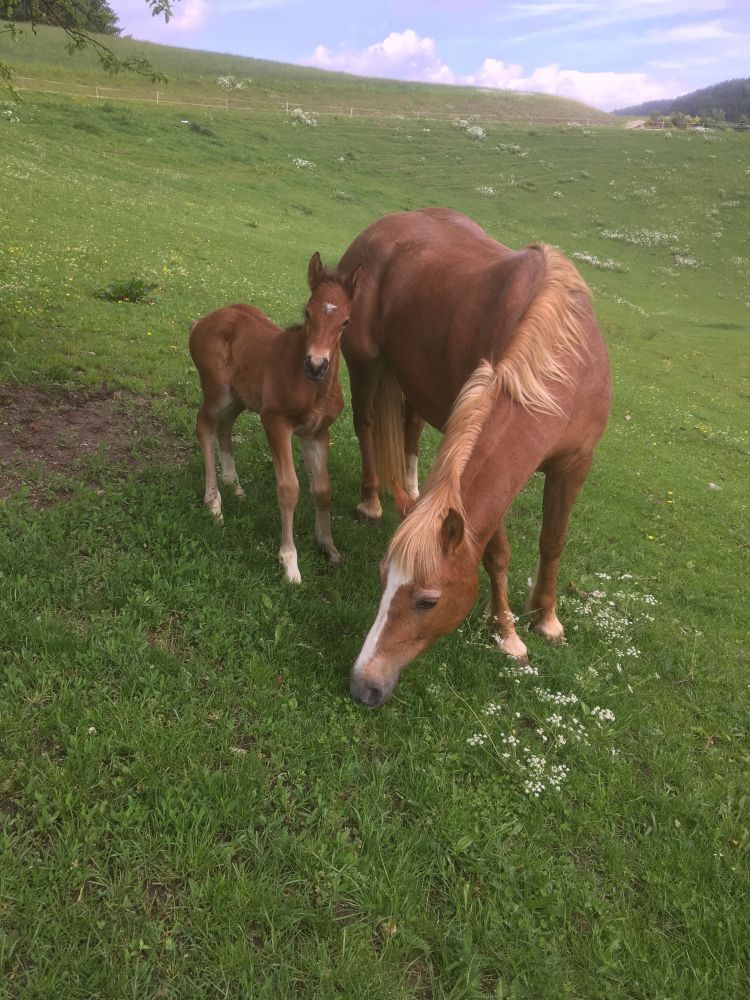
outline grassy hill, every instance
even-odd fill
[[[29,95],[0,107],[0,628],[0,972],[6,997],[285,998],[596,1000],[745,998],[750,960],[748,630],[750,216],[747,134],[487,126],[483,141],[450,123],[324,118],[310,127],[271,110],[244,114]],[[561,610],[569,643],[557,649],[530,635],[531,673],[498,657],[485,618],[487,582],[468,621],[407,669],[394,699],[381,712],[362,712],[348,698],[346,678],[378,607],[378,561],[397,522],[389,508],[379,529],[355,523],[359,462],[349,406],[332,430],[333,535],[347,562],[338,573],[324,565],[312,544],[312,503],[303,488],[296,520],[302,587],[284,587],[279,566],[276,491],[264,436],[256,417],[238,420],[237,468],[250,500],[225,497],[223,530],[202,509],[202,464],[193,429],[200,389],[187,350],[188,323],[222,303],[252,300],[280,324],[296,321],[306,297],[305,274],[313,250],[333,264],[358,232],[384,212],[442,204],[466,212],[511,247],[542,239],[569,253],[590,285],[612,359],[615,394],[611,423],[575,511],[561,575]],[[511,606],[520,611],[536,559],[542,484],[535,476],[509,512]],[[105,301],[97,292],[133,277],[155,285],[149,304]],[[268,66],[275,97],[329,77]],[[423,471],[438,445],[435,432],[426,435]],[[542,774],[539,798],[525,790],[531,773]]]
[[[237,56],[182,49],[108,36],[95,36],[122,58],[144,56],[168,75],[170,82],[157,88],[166,100],[178,95],[194,100],[200,97],[227,98],[216,79],[230,75],[247,82],[246,88],[228,95],[237,103],[279,106],[289,102],[319,109],[333,107],[383,110],[390,113],[433,115],[533,116],[539,118],[574,119],[602,123],[614,121],[612,116],[575,101],[541,94],[524,94],[486,89],[378,80]],[[0,60],[12,64],[20,76],[35,76],[77,84],[119,88],[131,94],[154,97],[155,85],[131,75],[114,78],[103,72],[92,50],[70,56],[66,50],[66,39],[62,31],[40,25],[35,36],[27,29],[16,43],[0,33]]]

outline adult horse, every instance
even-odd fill
[[[377,221],[356,238],[338,264],[337,275],[343,281],[362,264],[362,277],[342,346],[350,374],[354,421],[362,456],[362,515],[376,519],[381,512],[373,437],[379,445],[380,475],[387,482],[407,472],[407,490],[416,496],[416,448],[423,418],[445,434],[423,493],[396,531],[381,566],[382,596],[378,613],[350,675],[350,689],[356,700],[376,708],[388,699],[404,666],[466,617],[476,597],[478,564],[482,560],[491,584],[491,616],[502,651],[524,662],[528,650],[516,632],[507,594],[508,543],[502,520],[510,502],[537,469],[545,474],[539,564],[526,606],[531,627],[554,642],[565,635],[556,613],[556,578],[571,508],[591,466],[593,451],[608,421],[611,387],[608,355],[594,316],[587,286],[569,261],[551,247],[536,244],[516,252],[496,242],[467,217],[445,208],[393,214]]]

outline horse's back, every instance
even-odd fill
[[[232,304],[212,311],[191,325],[189,343],[191,356],[202,378],[229,383],[233,372],[247,351],[260,350],[279,329],[259,308],[248,304]]]

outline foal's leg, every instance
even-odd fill
[[[214,450],[215,432],[215,421],[208,404],[204,402],[198,412],[196,424],[196,433],[204,454],[205,472],[205,482],[204,505],[208,507],[218,523],[223,525],[223,518],[221,510],[221,498],[217,484]]]
[[[483,564],[490,580],[491,594],[490,615],[493,626],[496,630],[496,642],[499,649],[506,654],[522,663],[529,663],[526,646],[516,633],[514,618],[509,606],[507,584],[507,573],[510,557],[510,550],[503,522],[501,521],[499,528],[491,537],[483,555]]]
[[[239,481],[236,470],[232,442],[232,428],[237,417],[244,407],[234,405],[231,409],[227,409],[220,417],[218,423],[218,436],[221,465],[221,476],[222,482],[232,487],[236,497],[240,499],[246,499],[246,495]]]
[[[418,475],[418,465],[420,438],[425,422],[406,400],[405,405],[405,422],[404,431],[406,470],[406,476],[404,486],[406,491],[412,499],[416,500],[419,496]]]
[[[292,429],[287,422],[277,419],[264,419],[263,423],[272,453],[277,482],[277,494],[281,516],[281,543],[279,553],[279,560],[284,567],[287,580],[297,584],[301,583],[293,534],[293,524],[294,514],[299,494],[299,486],[293,462],[291,437]]]
[[[315,507],[315,537],[317,545],[325,552],[332,564],[337,566],[342,563],[342,557],[336,548],[332,538],[330,521],[331,491],[327,464],[329,445],[329,431],[326,429],[314,437],[302,437],[301,441],[305,463],[309,479]]]
[[[381,368],[379,361],[361,363],[349,362],[351,394],[354,427],[359,443],[362,467],[361,490],[361,500],[356,509],[362,520],[379,521],[382,516],[382,509],[379,497],[379,481],[375,467],[372,432],[373,424],[373,402]]]
[[[588,454],[577,460],[575,464],[553,467],[545,471],[542,524],[539,546],[540,555],[533,585],[524,609],[530,616],[531,628],[555,643],[564,640],[564,629],[556,614],[556,586],[558,570],[572,507],[591,466],[593,454]]]

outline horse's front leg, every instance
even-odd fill
[[[299,486],[294,466],[292,452],[292,428],[284,419],[261,417],[271,450],[277,482],[277,494],[281,516],[281,543],[279,551],[279,559],[285,570],[287,580],[299,584],[301,580],[297,559],[297,551],[294,543],[293,530],[294,513],[299,495]]]
[[[545,469],[542,524],[539,545],[539,562],[530,594],[524,609],[529,614],[532,629],[553,642],[562,642],[564,638],[564,629],[556,614],[556,587],[558,570],[572,507],[591,466],[592,455],[588,453],[574,463]]]
[[[495,639],[498,648],[509,656],[524,664],[528,663],[527,648],[517,634],[515,627],[515,618],[509,607],[507,584],[507,571],[510,559],[510,549],[503,521],[497,531],[491,536],[483,555],[483,564],[490,580],[491,594],[490,615],[493,626],[496,630]]]
[[[331,501],[331,489],[328,471],[329,432],[327,428],[314,437],[301,437],[301,443],[315,508],[315,540],[320,549],[326,553],[331,564],[337,566],[342,563],[342,558],[332,539],[330,515]]]

